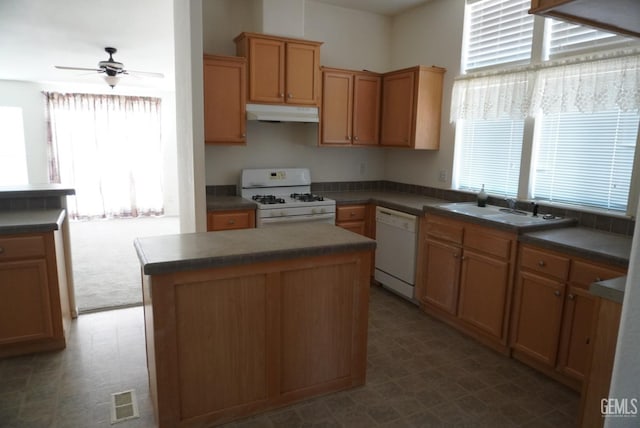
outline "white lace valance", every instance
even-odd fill
[[[499,73],[462,78],[455,81],[453,88],[450,121],[454,122],[461,119],[523,119],[529,116],[534,116],[540,110],[546,113],[573,112],[594,112],[615,109],[631,111],[640,109],[640,54],[620,57],[531,67],[508,73]]]
[[[624,112],[638,110],[640,103],[640,55],[565,65],[541,69],[537,71],[536,82],[532,99],[531,116],[539,109],[548,114],[557,113],[576,112],[591,113],[606,110],[618,109]]]
[[[452,122],[462,119],[494,119],[505,118],[522,119],[528,115],[530,108],[534,73],[530,71],[462,79],[455,81],[452,93],[451,118]]]

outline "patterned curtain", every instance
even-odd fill
[[[105,218],[163,214],[160,98],[108,95],[45,93],[47,104],[49,178],[51,183],[60,183],[74,187],[77,195],[68,199],[69,215],[73,218]]]

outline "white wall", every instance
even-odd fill
[[[206,175],[206,184],[237,184],[241,168],[298,167],[302,166],[310,168],[313,182],[378,180],[384,167],[384,160],[378,149],[364,148],[343,148],[317,147],[317,124],[289,123],[265,123],[250,121],[247,127],[247,146],[227,146],[207,148],[206,155],[207,168]]]
[[[391,60],[390,44],[391,36],[391,18],[372,13],[343,8],[314,1],[307,0],[305,12],[305,38],[312,40],[323,42],[321,49],[321,64],[326,66],[359,70],[364,69],[377,72],[384,72],[390,70]]]
[[[429,3],[396,16],[393,20],[391,44],[391,67],[396,69],[418,65],[436,65],[447,69],[444,78],[440,147],[438,151],[423,151],[388,149],[386,158],[384,179],[406,183],[445,188],[450,188],[454,151],[454,127],[449,122],[450,101],[453,79],[460,74],[460,63],[465,0],[434,0]],[[446,182],[438,182],[439,170],[446,171]]]
[[[32,82],[4,81],[0,80],[0,105],[21,107],[23,111],[24,128],[29,184],[48,183],[47,138],[47,128],[45,115],[46,101],[42,91],[80,93],[105,93],[105,85],[49,84],[44,84]],[[116,87],[115,91],[106,92],[126,95],[149,96],[162,98],[162,131],[163,171],[163,186],[165,211],[167,215],[178,215],[177,170],[176,161],[175,104],[175,95],[171,92],[162,92],[143,89],[134,89],[123,87]]]
[[[256,167],[310,167],[313,182],[334,181],[378,180],[383,178],[385,151],[380,149],[356,148],[335,148],[317,147],[317,125],[280,123],[273,124],[248,122],[247,145],[243,147],[209,146],[205,147],[206,165],[206,184],[211,185],[236,184],[241,169]],[[297,18],[304,22],[304,38],[325,42],[321,48],[321,65],[358,69],[367,68],[377,71],[387,71],[389,62],[389,38],[391,26],[390,19],[375,14],[341,8],[305,0],[304,16]],[[260,20],[259,11],[263,4],[259,1],[239,2],[232,0],[203,0],[203,44],[205,52],[213,54],[235,54],[235,46],[231,40],[242,31],[252,31]],[[238,17],[239,12],[238,7],[245,14]],[[244,3],[241,7],[233,3]]]
[[[47,142],[47,130],[45,118],[45,101],[39,84],[29,82],[7,81],[0,80],[0,106],[18,107],[22,109],[24,129],[25,147],[26,152],[29,183],[33,184],[48,183]]]

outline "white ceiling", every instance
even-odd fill
[[[125,75],[117,87],[134,87],[169,90],[174,87],[173,4],[172,0],[0,0],[0,79],[52,83],[98,84],[110,91],[110,89],[97,73],[56,70],[52,65],[73,66],[92,68],[100,61],[108,58],[103,48],[109,45],[118,49],[114,59],[123,63],[126,69],[164,73],[165,78],[137,78]]]
[[[324,3],[325,3],[352,9],[367,11],[383,15],[393,16],[407,10],[432,0],[315,0]]]
[[[159,72],[166,76],[162,79],[124,76],[118,85],[118,89],[136,88],[164,90],[173,90],[174,84],[173,0],[0,0],[0,80],[19,80],[61,85],[68,84],[94,86],[106,92],[110,90],[99,74],[54,69],[54,65],[94,68],[99,61],[108,59],[103,47],[111,46],[119,49],[113,59],[123,63],[126,69]],[[386,15],[394,15],[430,0],[316,0],[329,4]]]

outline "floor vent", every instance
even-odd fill
[[[116,424],[127,420],[134,419],[139,417],[139,413],[135,391],[135,389],[111,394],[112,398],[111,415],[111,424]]]

